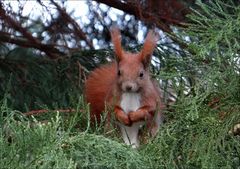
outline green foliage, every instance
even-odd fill
[[[16,111],[13,111],[7,108],[6,99],[4,99],[1,104],[1,113],[0,122],[1,126],[0,131],[1,137],[0,146],[1,150],[0,154],[1,160],[1,167],[8,168],[74,168],[146,168],[146,164],[144,162],[144,158],[135,151],[123,144],[106,137],[92,133],[88,129],[87,124],[79,126],[81,128],[77,130],[76,129],[70,130],[73,126],[78,125],[81,120],[87,115],[86,111],[83,116],[82,114],[77,114],[64,120],[62,116],[53,112],[52,118],[47,122],[43,123],[34,118],[28,119]]]
[[[66,108],[72,107],[78,98],[82,93],[83,87],[83,83],[86,77],[87,71],[95,68],[97,64],[106,62],[106,58],[102,57],[88,57],[96,55],[96,51],[86,51],[74,53],[71,58],[61,58],[57,60],[52,60],[38,54],[35,50],[26,48],[16,47],[12,49],[4,45],[0,46],[2,57],[0,59],[0,81],[1,79],[0,88],[0,95],[2,96],[7,92],[9,93],[8,98],[9,106],[20,111],[26,111],[34,109],[40,109],[46,107],[53,109],[57,107]],[[100,56],[108,54],[110,51],[101,50],[97,51]]]
[[[193,85],[181,87],[181,83],[174,85],[180,93],[188,92],[188,95],[180,94],[175,105],[171,107],[174,111],[166,112],[169,121],[164,126],[156,139],[143,150],[143,154],[148,154],[153,160],[159,168],[236,168],[240,166],[239,146],[240,148],[239,136],[235,136],[230,132],[235,124],[240,123],[240,100],[239,96],[240,92],[240,79],[239,72],[240,68],[239,53],[240,47],[238,42],[240,33],[239,25],[240,7],[234,6],[232,0],[225,3],[221,1],[216,1],[205,4],[198,1],[199,6],[202,10],[195,11],[195,15],[191,15],[190,18],[193,22],[189,26],[180,36],[188,36],[190,40],[186,41],[189,45],[189,47],[193,53],[187,55],[184,59],[174,60],[181,69],[176,69],[175,74],[179,73],[182,78],[186,80],[186,75],[189,79],[189,82],[194,82]],[[194,63],[189,67],[183,64]],[[168,72],[163,72],[162,75],[168,75]],[[190,71],[186,71],[188,67]]]
[[[98,51],[87,51],[75,54],[69,59],[64,59],[57,61],[52,61],[41,58],[30,49],[16,49],[10,50],[2,46],[1,51],[6,57],[1,60],[0,78],[5,80],[0,85],[0,91],[3,98],[0,105],[0,150],[0,165],[6,168],[150,168],[240,168],[240,136],[232,133],[233,126],[240,123],[240,65],[239,54],[240,48],[239,43],[240,27],[239,23],[240,6],[234,5],[232,1],[213,1],[207,4],[198,1],[198,7],[193,15],[189,16],[191,23],[189,27],[179,32],[179,37],[188,44],[189,49],[176,51],[173,45],[166,46],[162,45],[154,53],[156,64],[152,67],[152,71],[156,78],[163,80],[163,88],[167,90],[169,82],[178,95],[175,104],[165,111],[166,120],[156,138],[149,139],[148,143],[141,146],[138,150],[134,150],[123,144],[116,130],[106,133],[103,125],[91,127],[89,123],[88,107],[80,96],[84,79],[79,74],[78,61],[83,67],[84,71],[92,70],[98,64],[106,62],[106,55],[110,58],[110,52],[102,50]],[[70,107],[78,110],[73,114],[63,114],[52,111],[44,115],[28,118],[14,109],[23,110],[37,108],[43,106],[48,109]],[[27,81],[28,87],[24,86],[22,80]],[[45,120],[49,121],[46,123],[40,123]],[[24,60],[20,55],[25,55]]]

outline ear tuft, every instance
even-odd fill
[[[117,61],[120,61],[122,59],[123,53],[122,47],[121,44],[121,35],[119,29],[115,26],[111,28],[111,38],[114,48],[115,53],[117,58],[116,57]]]
[[[155,47],[156,47],[157,42],[159,39],[159,35],[152,30],[150,30],[147,35],[142,49],[141,52],[141,60],[143,63],[145,67],[149,66],[149,64],[151,60],[151,56],[153,52]]]

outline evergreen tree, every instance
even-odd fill
[[[188,17],[184,28],[175,27],[172,32],[165,32],[170,38],[164,43],[160,43],[154,53],[154,62],[152,66],[152,75],[160,81],[166,99],[172,92],[176,100],[173,104],[169,105],[165,113],[165,122],[156,138],[149,138],[146,134],[147,144],[143,145],[136,151],[123,144],[116,130],[105,132],[103,124],[94,127],[89,125],[89,110],[82,97],[82,85],[89,71],[112,57],[112,51],[108,49],[104,50],[83,50],[71,53],[71,57],[61,54],[65,57],[54,58],[57,52],[57,57],[63,52],[59,47],[50,50],[50,58],[32,48],[27,48],[1,43],[0,52],[0,77],[1,81],[0,92],[2,96],[0,111],[0,166],[7,168],[170,168],[238,168],[240,164],[240,149],[239,134],[240,112],[240,59],[239,55],[240,47],[240,7],[238,1],[213,0],[215,1],[197,1],[191,8],[192,13]],[[24,115],[20,111],[27,111],[36,109],[57,109],[57,111],[47,111],[32,117]],[[61,108],[66,110],[70,108],[74,109],[74,113],[62,113]],[[14,38],[15,42],[23,43],[21,39]],[[8,35],[2,34],[0,40]],[[40,48],[41,44],[33,42]]]

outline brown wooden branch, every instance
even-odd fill
[[[77,22],[67,14],[66,10],[60,7],[59,4],[52,0],[51,1],[51,3],[55,5],[57,9],[64,19],[66,19],[67,22],[71,23],[74,29],[76,35],[78,36],[86,42],[88,46],[92,49],[94,49],[92,42],[89,40],[87,38],[85,34],[82,30]]]
[[[103,3],[111,7],[113,7],[117,9],[121,10],[131,15],[133,15],[140,20],[141,20],[146,23],[152,23],[157,24],[157,26],[161,29],[166,32],[170,32],[171,31],[169,27],[169,26],[162,22],[161,21],[160,19],[155,17],[156,16],[152,15],[153,14],[146,11],[142,10],[142,8],[139,9],[139,6],[133,3],[125,3],[121,1],[117,0],[94,0],[97,2]]]
[[[172,24],[182,26],[186,26],[184,22],[181,21],[183,20],[178,20],[170,16],[166,15],[158,15],[160,14],[153,11],[149,11],[151,10],[145,8],[141,5],[135,2],[137,1],[131,2],[129,1],[125,2],[118,0],[94,0],[97,2],[103,3],[111,7],[113,7],[123,11],[131,15],[133,15],[140,20],[141,20],[146,23],[150,23],[153,25],[155,25],[165,32],[171,33],[171,29],[169,27],[169,23]],[[180,8],[180,3],[176,4],[175,0],[171,3],[175,2],[175,4],[176,8]],[[157,7],[160,8],[160,6]]]
[[[22,27],[20,23],[15,20],[10,16],[8,15],[2,6],[0,6],[0,18],[6,22],[4,23],[6,23],[11,27],[19,32],[31,42],[34,43],[39,43],[38,39],[34,38],[26,29]]]
[[[35,48],[46,53],[46,55],[52,59],[55,59],[64,54],[64,53],[61,52],[53,45],[42,44],[38,39],[32,36],[32,34],[27,31],[27,29],[22,26],[19,22],[15,20],[10,16],[6,12],[1,3],[0,8],[0,19],[6,21],[4,22],[8,24],[8,26],[21,33],[24,38],[14,37],[14,38],[6,32],[1,31],[0,34],[1,34],[0,39],[1,42],[5,42],[15,44],[24,47],[30,47]]]
[[[5,32],[0,31],[1,36],[0,37],[0,42],[15,44],[24,47],[29,47],[37,49],[46,53],[50,58],[55,59],[59,57],[59,55],[63,55],[65,53],[60,52],[55,46],[50,44],[34,43],[33,42],[31,43],[27,40],[23,38],[17,37],[11,37],[11,35]]]
[[[69,113],[76,112],[76,110],[74,109],[64,109],[50,110],[42,109],[40,110],[34,110],[27,112],[23,113],[24,115],[29,116],[34,115],[38,115],[50,112],[54,112],[65,113]]]
[[[154,11],[149,11],[149,8],[151,8],[151,4],[148,9],[145,9],[142,5],[136,4],[136,1],[132,2],[131,1],[111,0],[93,0],[99,3],[103,3],[109,6],[123,11],[129,14],[134,16],[138,19],[148,24],[154,25],[163,31],[168,34],[171,39],[184,49],[188,48],[188,51],[193,54],[195,54],[194,50],[189,49],[187,44],[185,43],[174,34],[169,26],[170,24],[175,25],[181,26],[182,27],[186,27],[187,23],[183,22],[182,18],[179,20],[175,19],[170,16],[166,15],[161,15],[158,13],[154,13]],[[182,8],[186,11],[181,14],[185,16],[187,14],[191,12],[190,9],[184,8],[183,7],[180,3],[175,0],[171,0],[171,2],[176,9],[174,10],[180,10],[180,8]],[[167,2],[169,1],[162,0],[152,0],[152,2],[156,2],[160,4],[160,1],[163,3],[163,2]],[[160,8],[160,6],[157,7]],[[167,8],[166,5],[165,8]]]

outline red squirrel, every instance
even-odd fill
[[[121,36],[119,31],[116,27],[111,30],[111,37],[116,57],[116,61],[108,65],[101,66],[93,71],[89,76],[85,84],[85,92],[86,100],[90,105],[91,119],[94,120],[100,121],[101,113],[105,110],[106,106],[112,108],[113,114],[119,122],[118,124],[120,128],[125,143],[135,148],[139,146],[138,132],[140,127],[146,122],[146,123],[151,135],[155,136],[162,121],[162,113],[163,105],[160,96],[160,90],[156,82],[151,79],[149,71],[151,56],[158,40],[158,36],[151,30],[147,35],[142,50],[138,53],[132,53],[124,51],[121,44]]]

